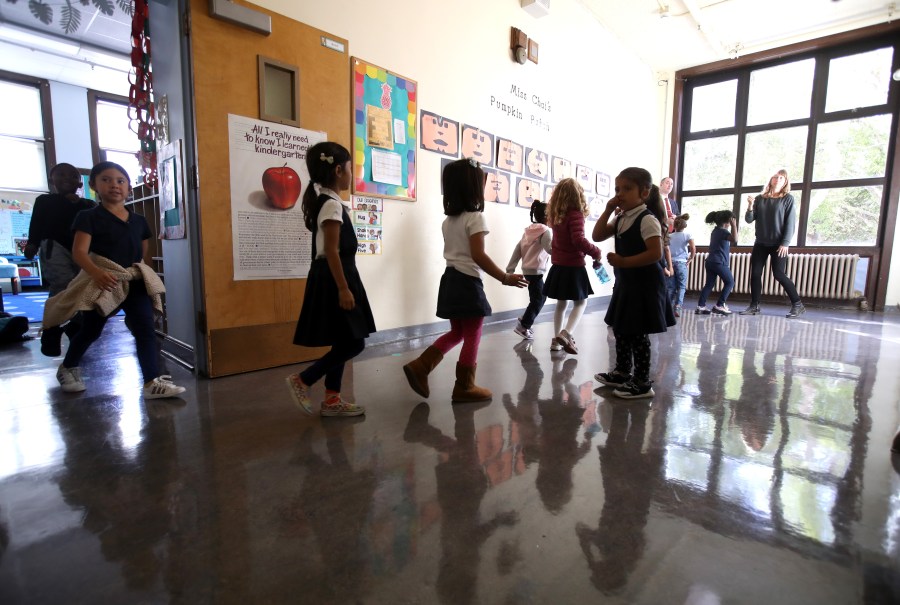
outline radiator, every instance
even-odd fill
[[[862,294],[854,290],[854,286],[859,256],[854,254],[788,254],[786,273],[793,281],[801,297],[843,300],[858,298]],[[735,286],[733,292],[749,294],[751,269],[750,260],[751,253],[731,253],[730,258],[730,267],[735,279]],[[700,291],[705,283],[706,275],[705,268],[706,252],[699,252],[689,266],[687,290],[692,291]],[[772,274],[767,261],[762,278],[762,295],[783,295],[783,290]],[[716,292],[721,288],[721,280],[717,281]]]

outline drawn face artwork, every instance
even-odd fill
[[[421,145],[423,149],[456,157],[459,149],[458,140],[458,123],[432,113],[421,111]]]
[[[549,166],[548,157],[546,153],[537,149],[531,148],[527,148],[526,155],[526,175],[539,180],[546,180]]]
[[[485,201],[505,204],[509,204],[510,184],[510,178],[508,174],[492,170],[485,170],[486,175],[485,188]]]
[[[525,208],[530,208],[535,199],[539,199],[540,191],[540,184],[532,180],[523,178],[519,180],[517,191],[517,206]]]
[[[461,151],[462,157],[476,159],[484,166],[494,166],[494,161],[493,153],[494,149],[494,138],[491,134],[481,130],[473,126],[465,125],[462,130],[462,138]]]
[[[572,163],[568,160],[554,155],[552,163],[552,178],[553,182],[558,182],[565,178],[572,177]]]
[[[593,171],[588,167],[580,165],[577,165],[575,175],[576,180],[586,191],[592,189]]]
[[[514,142],[504,139],[498,139],[497,168],[518,174],[521,174],[523,170],[523,150],[522,146]]]

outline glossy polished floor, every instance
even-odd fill
[[[636,404],[617,400],[591,376],[609,368],[611,342],[599,311],[587,314],[576,332],[580,355],[550,354],[551,324],[539,323],[533,348],[518,339],[507,322],[489,327],[482,342],[477,382],[495,391],[492,403],[450,406],[455,353],[434,372],[427,405],[407,388],[400,368],[432,340],[370,348],[355,362],[345,381],[347,394],[370,408],[364,418],[322,420],[295,409],[283,383],[288,367],[213,380],[195,379],[177,367],[171,373],[189,389],[181,403],[143,403],[131,338],[116,320],[83,364],[87,393],[67,396],[55,385],[56,360],[41,357],[37,341],[0,349],[0,603],[621,603],[625,604],[900,603],[900,476],[892,466],[889,444],[900,419],[900,325],[899,316],[818,310],[791,321],[772,305],[762,317],[685,317],[677,328],[654,339],[655,399]]]

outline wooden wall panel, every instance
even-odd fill
[[[193,0],[191,4],[191,31],[199,177],[199,207],[204,293],[209,353],[208,375],[215,376],[310,360],[321,355],[322,349],[303,349],[292,344],[293,326],[301,306],[305,279],[233,281],[231,214],[227,115],[233,114],[259,118],[257,56],[262,55],[298,66],[300,74],[300,124],[302,128],[327,132],[329,138],[350,148],[349,46],[345,40],[248,3],[238,2],[271,15],[272,34],[265,36],[210,17],[208,0]],[[347,52],[340,53],[321,46],[321,35],[344,43]]]

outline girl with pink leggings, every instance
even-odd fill
[[[437,316],[451,321],[451,330],[440,337],[417,358],[403,367],[407,379],[412,389],[422,397],[429,397],[428,375],[457,344],[463,343],[456,369],[456,380],[452,394],[452,402],[458,403],[488,400],[492,398],[491,390],[474,385],[478,351],[484,317],[491,315],[491,308],[485,296],[481,277],[484,272],[506,285],[521,288],[529,285],[523,275],[506,273],[495,264],[485,252],[484,239],[488,231],[483,213],[485,174],[475,159],[462,159],[447,164],[442,174],[444,212],[446,217],[442,227],[446,268],[441,280],[438,297]]]

